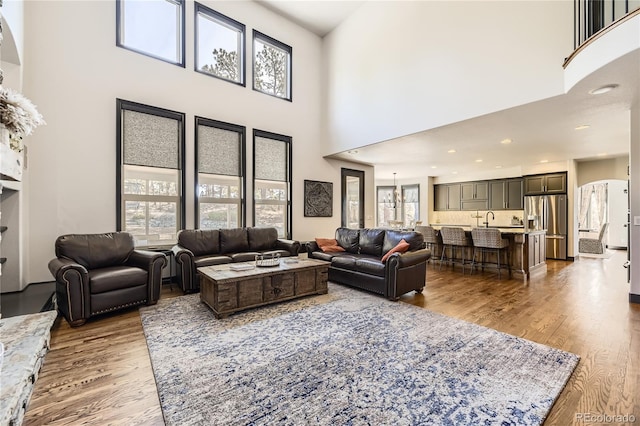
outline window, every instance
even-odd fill
[[[255,30],[253,32],[253,72],[254,76],[253,85],[254,90],[291,101],[291,82],[292,48]]]
[[[184,114],[118,99],[117,104],[117,185],[117,229],[131,233],[134,237],[137,246],[167,245],[176,243],[177,230],[184,228],[184,164],[183,160],[184,144]]]
[[[401,188],[402,210],[402,221],[405,226],[414,227],[416,221],[420,220],[419,201],[419,184],[415,184],[413,185],[402,185]]]
[[[238,22],[198,3],[195,3],[195,38],[196,42],[195,55],[195,70],[219,78],[245,86],[245,49],[245,25]]]
[[[258,130],[254,130],[253,134],[254,142],[253,146],[254,158],[254,227],[273,227],[277,229],[280,237],[291,238],[291,160],[292,154],[291,137],[271,133]]]
[[[244,152],[246,129],[242,126],[196,117],[195,125],[196,131],[195,141],[196,147],[196,223],[199,229],[237,228],[245,226],[245,193],[246,189],[245,172],[245,156]]]
[[[394,203],[394,186],[377,186],[377,218],[379,227],[386,227],[390,226],[389,221],[395,220],[395,211],[396,211]]]
[[[116,32],[116,45],[139,53],[185,67],[184,54],[184,0],[116,0],[117,27]]]

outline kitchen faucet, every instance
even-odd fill
[[[493,211],[488,211],[486,214],[486,221],[482,223],[484,223],[486,228],[488,228],[488,223],[489,225],[488,218],[489,214],[491,214],[492,218],[492,220],[495,220],[495,216]]]

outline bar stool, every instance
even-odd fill
[[[462,252],[461,256],[463,273],[464,275],[466,260],[466,248],[472,245],[471,240],[467,237],[463,228],[457,227],[441,227],[440,233],[442,238],[443,248],[440,260],[440,269],[441,271],[442,264],[447,261],[455,265],[455,248],[461,249]],[[451,258],[448,258],[446,253],[447,247],[450,247],[451,254]]]
[[[424,237],[424,241],[427,249],[428,247],[431,251],[432,255],[430,259],[434,261],[434,268],[435,266],[435,261],[441,260],[442,252],[443,248],[442,243],[442,239],[440,235],[433,227],[429,226],[419,226],[419,225],[415,227],[415,231],[422,233]],[[440,246],[440,256],[437,255],[437,250]]]
[[[498,229],[486,228],[474,228],[472,231],[472,237],[474,249],[471,267],[471,271],[473,272],[475,265],[476,253],[479,248],[481,252],[481,262],[483,270],[485,266],[485,253],[490,252],[495,252],[497,260],[496,263],[499,279],[501,278],[501,270],[505,265],[501,263],[501,255],[504,251],[506,259],[506,266],[509,272],[509,277],[511,277],[510,258],[509,243],[508,239],[503,239],[501,233]]]

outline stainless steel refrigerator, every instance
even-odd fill
[[[563,194],[561,195],[550,195],[528,196],[524,196],[525,206],[524,204],[525,231],[546,230],[546,258],[567,260],[567,196]]]

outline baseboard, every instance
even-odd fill
[[[629,293],[629,302],[632,303],[640,304],[640,295],[638,294]]]

